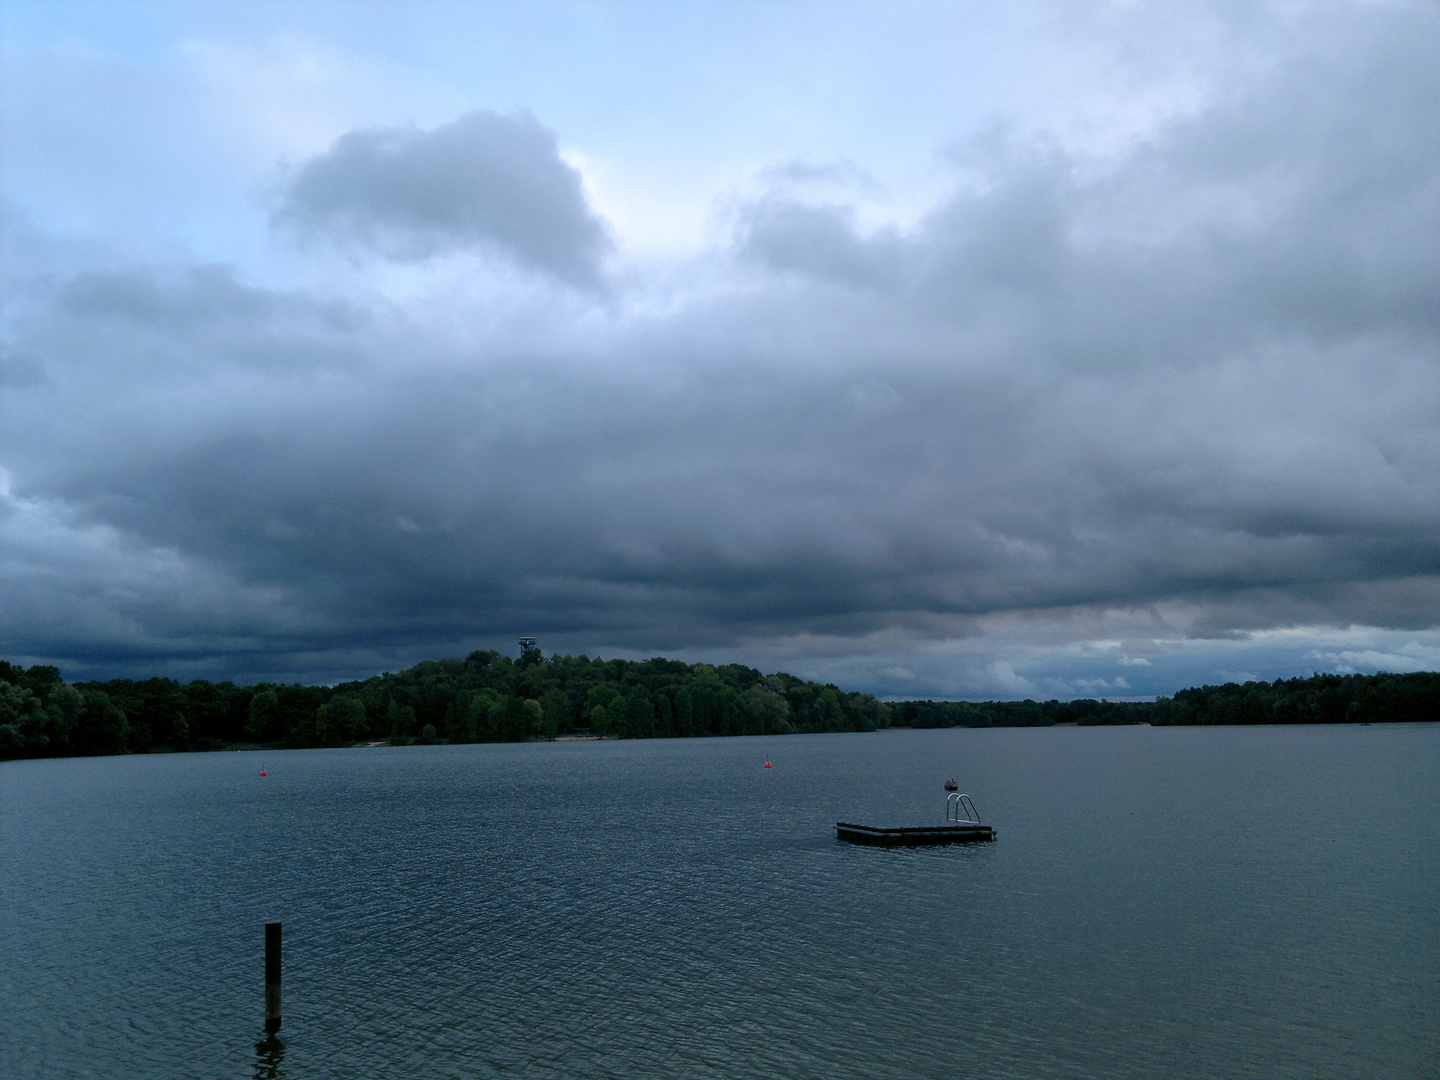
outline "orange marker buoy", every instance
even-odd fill
[[[266,771],[262,769],[259,775],[263,777],[267,776],[267,772]]]
[[[768,760],[766,760],[763,767],[766,769],[772,769],[772,763]]]

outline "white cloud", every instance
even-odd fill
[[[1034,686],[1030,681],[1016,674],[1010,663],[997,660],[990,663],[987,669],[999,691],[998,697],[1014,697],[1023,694],[1028,695],[1034,694]]]

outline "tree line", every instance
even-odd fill
[[[1317,674],[1310,677],[1201,686],[1147,702],[1113,702],[1100,700],[975,702],[915,701],[892,703],[892,724],[923,728],[966,726],[970,727],[1128,724],[1179,725],[1307,724],[1440,721],[1440,672],[1396,674],[1382,672],[1374,675]]]
[[[184,684],[167,678],[65,684],[54,666],[20,667],[0,661],[0,758],[181,750],[207,750],[247,744],[295,747],[342,746],[360,742],[417,743],[511,741],[579,734],[626,738],[867,731],[889,726],[890,706],[873,697],[737,664],[714,666],[656,658],[642,662],[543,655],[530,649],[517,661],[493,651],[477,651],[462,659],[423,662],[410,669],[332,687],[266,683],[246,687],[198,680]]]
[[[240,687],[231,682],[120,679],[66,684],[54,666],[21,667],[0,660],[0,759],[180,750],[213,750],[236,746],[337,747],[361,742],[416,743],[515,741],[578,734],[631,738],[868,731],[899,725],[917,728],[1115,724],[1246,724],[1440,720],[1440,673],[1341,675],[1191,688],[1151,702],[1067,701],[880,701],[873,696],[740,665],[689,664],[660,657],[642,662],[541,654],[529,649],[517,661],[493,651],[475,651],[466,658],[424,662],[404,671],[329,687],[271,683]]]

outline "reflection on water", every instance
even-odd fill
[[[253,1080],[281,1080],[287,1075],[281,1067],[285,1054],[285,1043],[273,1036],[268,1036],[255,1044],[255,1058],[253,1074]]]
[[[0,1076],[254,1077],[687,1077],[885,1078],[1295,1080],[1317,1076],[1440,1078],[1440,843],[1440,725],[1185,729],[1115,728],[1003,729],[693,740],[422,747],[266,753],[264,781],[253,754],[164,755],[0,763]],[[833,824],[939,825],[952,775],[1000,837],[979,847],[890,850],[837,843]],[[256,1039],[263,1019],[264,924],[285,921],[285,1043]]]

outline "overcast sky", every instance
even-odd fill
[[[0,657],[59,665],[69,679],[139,675],[333,682],[537,635],[546,651],[747,663],[892,697],[1146,697],[1201,683],[1349,671],[1440,669],[1440,6],[1430,2],[1002,3],[244,3],[11,0],[0,6]]]

